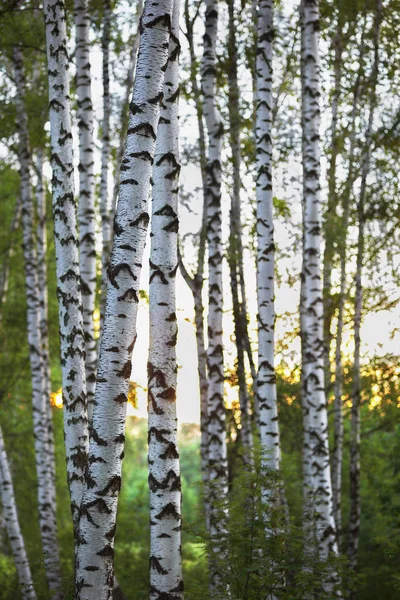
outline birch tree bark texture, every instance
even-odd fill
[[[100,207],[102,238],[102,277],[101,281],[100,318],[101,331],[104,323],[104,315],[108,280],[107,271],[109,264],[112,240],[111,199],[108,192],[109,182],[108,178],[111,147],[110,144],[110,123],[111,109],[110,86],[110,54],[109,50],[111,21],[111,5],[110,0],[104,0],[103,5],[104,10],[102,42],[102,52],[103,60],[102,64],[103,70],[103,110],[102,133],[101,168],[100,193]]]
[[[71,500],[71,508],[75,532],[77,533],[80,506],[84,489],[88,447],[87,410],[85,371],[84,333],[82,309],[81,282],[79,266],[78,240],[74,192],[73,153],[69,91],[69,60],[67,48],[66,17],[64,0],[44,0],[44,11],[49,83],[49,103],[52,180],[52,199],[56,261],[57,293],[59,309],[59,322],[64,414],[64,429],[68,482]]]
[[[221,184],[221,161],[223,125],[216,103],[216,43],[218,28],[218,2],[214,0],[206,0],[204,45],[201,74],[201,83],[204,106],[204,114],[208,135],[208,154],[206,166],[206,183],[205,194],[207,205],[207,226],[209,289],[207,368],[208,374],[208,456],[209,474],[210,530],[212,536],[219,537],[224,534],[226,511],[217,510],[217,503],[227,499],[227,458],[226,435],[226,418],[224,402],[224,369],[222,331],[223,297],[222,278],[223,249],[222,245]],[[215,593],[223,584],[216,562],[220,551],[219,544],[215,543],[210,561],[210,582],[211,594]]]
[[[42,320],[40,300],[41,294],[39,287],[37,253],[34,238],[34,211],[30,173],[31,160],[27,112],[25,106],[25,76],[21,50],[15,46],[13,50],[13,61],[17,91],[16,102],[19,136],[18,156],[21,170],[21,191],[22,213],[23,247],[27,308],[27,327],[32,389],[32,401],[39,518],[39,522],[44,558],[46,578],[50,589],[58,600],[63,597],[61,590],[62,586],[59,559],[56,518],[56,499],[54,473],[54,448],[49,448],[48,413],[48,370],[44,362],[41,331]]]
[[[258,332],[258,370],[257,389],[259,412],[259,427],[264,469],[278,471],[280,464],[280,445],[276,389],[276,378],[274,362],[274,336],[275,320],[274,297],[274,264],[275,258],[272,181],[272,55],[273,27],[273,0],[263,0],[259,3],[257,15],[256,88],[256,123],[255,127],[257,172],[256,179],[257,215],[257,238],[258,242],[257,259]]]
[[[180,166],[179,157],[178,97],[179,93],[179,0],[174,0],[168,64],[165,74],[164,90],[154,158],[153,177],[149,298],[150,338],[148,369],[148,445],[150,508],[150,599],[156,600],[160,598],[183,599],[183,589],[181,547],[181,486],[176,408],[177,363],[176,358],[177,325],[175,291],[175,283],[178,266],[177,246],[178,236],[178,199]]]
[[[304,291],[305,297],[303,322],[304,360],[303,370],[304,384],[304,419],[305,437],[310,445],[309,458],[311,462],[312,510],[318,548],[318,554],[321,560],[326,560],[330,551],[337,552],[332,496],[330,465],[329,461],[327,412],[324,377],[323,307],[320,256],[322,223],[320,193],[320,153],[319,64],[318,36],[319,24],[319,0],[301,0],[302,24],[302,117],[303,139],[303,206],[304,240],[303,257]]]
[[[121,471],[124,448],[127,395],[132,366],[131,359],[136,337],[136,321],[138,304],[139,280],[149,218],[147,201],[154,158],[156,135],[163,97],[164,75],[167,64],[171,22],[172,0],[162,0],[156,4],[146,0],[141,25],[141,37],[125,152],[121,167],[121,176],[117,212],[114,222],[114,240],[108,272],[109,280],[104,325],[101,341],[91,433],[86,489],[81,508],[77,567],[76,600],[104,600],[112,598],[114,544],[117,504],[121,483]]]
[[[79,145],[79,190],[78,213],[79,243],[79,266],[80,270],[83,313],[83,323],[85,339],[85,365],[87,396],[88,418],[90,422],[93,405],[95,388],[97,355],[93,316],[95,305],[96,283],[95,216],[94,177],[94,160],[93,111],[91,89],[91,73],[89,36],[90,24],[90,18],[88,10],[88,0],[74,0],[74,18],[76,34],[76,78]]]
[[[36,600],[37,597],[35,591],[28,558],[25,547],[25,543],[21,532],[11,474],[8,459],[5,448],[2,431],[0,426],[0,492],[3,509],[5,525],[16,567],[20,589],[23,600]]]

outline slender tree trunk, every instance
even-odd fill
[[[156,600],[161,597],[183,599],[183,589],[181,547],[181,486],[176,409],[176,395],[177,373],[176,352],[177,330],[175,281],[178,267],[177,245],[178,237],[178,198],[180,165],[179,156],[178,96],[179,92],[179,0],[175,0],[173,7],[172,26],[169,47],[169,60],[165,75],[164,94],[157,135],[153,173],[153,187],[149,294],[150,340],[148,370],[149,416],[148,422],[149,440],[148,453],[150,501],[150,598]]]
[[[318,48],[319,6],[318,0],[302,0],[301,6],[302,16],[302,110],[303,147],[304,243],[303,255],[304,293],[304,302],[301,323],[304,328],[302,333],[304,346],[303,351],[304,421],[305,437],[311,448],[307,453],[311,468],[312,498],[312,508],[319,558],[326,561],[330,551],[337,552],[332,496],[330,465],[329,460],[327,408],[324,381],[323,311],[320,254],[322,224],[320,194],[320,143],[319,130],[320,122],[319,99],[319,55]],[[325,587],[328,592],[329,581]]]
[[[76,33],[76,73],[78,129],[79,133],[79,191],[78,214],[79,238],[79,262],[83,310],[83,322],[85,338],[85,365],[88,409],[88,419],[90,423],[93,406],[95,388],[97,355],[93,316],[95,305],[96,282],[95,217],[94,179],[94,164],[93,109],[91,95],[91,76],[89,31],[90,27],[90,18],[88,8],[88,0],[74,0],[74,18]]]
[[[198,63],[194,47],[194,37],[193,33],[194,21],[189,14],[189,0],[185,0],[184,14],[185,14],[186,35],[189,47],[190,61],[190,79],[192,96],[195,102],[196,114],[199,133],[199,147],[200,163],[203,191],[202,219],[199,237],[199,243],[196,272],[193,278],[189,276],[180,257],[180,267],[182,275],[192,292],[194,301],[196,341],[200,395],[200,425],[201,435],[200,448],[205,517],[206,525],[208,532],[210,522],[208,490],[208,411],[207,403],[208,399],[207,356],[204,332],[204,309],[202,293],[203,292],[205,257],[207,233],[207,203],[205,194],[206,184],[206,145],[201,94],[198,82]]]
[[[100,193],[100,211],[102,227],[102,272],[100,305],[101,309],[101,319],[100,323],[102,331],[103,326],[108,279],[107,272],[109,264],[112,240],[111,200],[109,197],[109,182],[108,178],[111,146],[110,145],[110,126],[111,106],[109,65],[110,61],[109,50],[111,23],[111,4],[110,0],[103,0],[104,11],[103,24],[102,46],[103,62],[103,111],[102,134],[101,170]]]
[[[64,0],[44,0],[44,8],[49,84],[50,133],[52,177],[52,195],[58,300],[64,417],[64,431],[66,450],[67,474],[71,500],[71,508],[75,533],[77,534],[79,511],[84,489],[88,447],[87,406],[84,351],[84,335],[82,309],[81,282],[79,267],[78,239],[76,223],[76,207],[74,195],[73,153],[69,93],[69,59],[67,49],[66,16]]]
[[[10,231],[11,235],[9,244],[4,256],[2,264],[2,270],[0,276],[0,325],[1,325],[3,314],[3,308],[6,301],[8,289],[10,268],[10,264],[14,251],[14,236],[19,227],[21,219],[21,199],[17,197],[14,216],[11,224]]]
[[[342,232],[339,244],[340,266],[340,286],[338,310],[338,319],[336,339],[335,360],[334,405],[334,443],[332,453],[332,480],[333,502],[337,536],[338,548],[340,548],[342,523],[341,505],[342,483],[343,446],[344,436],[342,395],[343,389],[342,338],[343,337],[344,313],[346,294],[347,235],[350,212],[350,197],[355,177],[354,170],[354,157],[356,142],[356,119],[359,112],[359,97],[363,72],[364,36],[365,24],[364,20],[359,53],[359,68],[355,85],[351,121],[349,160],[349,166],[342,201],[343,214],[342,219]]]
[[[119,121],[120,125],[119,134],[119,143],[114,178],[114,186],[112,206],[112,216],[116,215],[115,214],[118,196],[118,191],[120,175],[120,168],[123,157],[126,140],[129,117],[129,103],[134,80],[134,76],[136,67],[137,55],[140,39],[140,33],[139,28],[140,20],[143,10],[143,0],[138,0],[136,9],[137,13],[137,30],[133,42],[130,55],[125,86],[125,96],[122,104],[121,113]]]
[[[2,431],[0,426],[0,491],[3,508],[6,531],[9,539],[16,567],[20,589],[23,600],[36,600],[36,595],[24,541],[20,528],[11,473],[4,443]]]
[[[358,231],[355,302],[354,329],[355,348],[354,355],[353,392],[351,419],[350,461],[350,509],[348,551],[350,566],[353,570],[357,570],[358,558],[359,533],[361,512],[360,493],[360,424],[361,378],[361,342],[360,333],[362,314],[363,293],[362,282],[362,271],[364,254],[365,204],[367,185],[367,178],[370,167],[371,152],[374,117],[377,101],[376,89],[378,80],[379,66],[379,42],[382,17],[382,0],[376,0],[376,9],[374,29],[374,60],[371,78],[371,93],[365,145],[362,158],[362,166],[360,192],[357,210],[358,216]],[[351,600],[356,599],[356,593],[351,590],[350,595]]]
[[[47,417],[47,442],[48,444],[47,455],[49,462],[49,471],[51,479],[51,487],[53,495],[54,506],[56,506],[55,485],[56,478],[54,433],[52,409],[50,402],[51,388],[51,380],[48,327],[48,290],[47,267],[47,234],[46,199],[43,181],[43,150],[38,150],[36,156],[36,166],[37,183],[35,192],[37,225],[36,231],[37,249],[38,285],[39,293],[40,315],[40,327],[42,351],[43,379],[45,394],[45,409]]]
[[[235,338],[237,353],[237,372],[239,392],[239,401],[241,413],[241,428],[240,433],[244,451],[244,460],[248,465],[251,460],[251,451],[253,446],[245,365],[245,340],[247,332],[247,316],[244,312],[245,295],[243,271],[243,252],[240,197],[241,183],[240,171],[241,161],[240,138],[240,118],[237,53],[234,12],[234,0],[228,0],[229,25],[228,40],[228,101],[230,132],[229,138],[232,158],[233,186],[231,198],[229,249],[228,259],[230,271],[230,276],[233,310]]]
[[[155,5],[146,0],[141,26],[141,38],[125,153],[122,163],[118,205],[114,225],[114,241],[108,272],[109,280],[104,327],[101,338],[95,400],[90,441],[89,463],[87,475],[87,488],[82,502],[77,567],[76,600],[106,600],[112,596],[114,543],[117,505],[121,482],[121,470],[124,451],[126,407],[131,367],[132,352],[136,339],[136,323],[141,266],[149,218],[147,201],[154,157],[156,135],[163,96],[164,68],[167,62],[172,10],[171,0],[164,0]]]
[[[23,247],[26,287],[28,339],[32,387],[33,422],[34,428],[36,470],[37,474],[39,523],[44,556],[46,577],[50,590],[55,593],[54,597],[58,600],[64,596],[61,591],[62,583],[60,569],[55,506],[56,500],[54,474],[54,458],[49,455],[49,447],[47,401],[48,403],[45,366],[43,362],[43,353],[41,333],[41,313],[37,255],[34,240],[33,222],[34,212],[30,174],[31,160],[27,114],[25,107],[25,79],[22,55],[21,51],[15,46],[13,50],[13,59],[17,91],[16,106],[19,134],[19,147],[18,154],[21,170],[21,184]]]
[[[273,23],[273,0],[263,0],[259,5],[257,17],[256,87],[256,124],[255,128],[256,148],[256,158],[257,238],[258,242],[257,261],[258,330],[258,372],[257,391],[259,410],[259,427],[264,469],[277,472],[280,467],[280,445],[276,389],[276,378],[274,362],[274,338],[275,320],[274,297],[274,268],[275,254],[273,212],[272,171],[272,43],[274,34]],[[266,489],[265,493],[270,496]]]
[[[334,256],[334,237],[337,199],[336,188],[336,168],[337,158],[339,151],[338,128],[338,114],[341,91],[343,41],[342,26],[342,18],[339,10],[337,29],[333,42],[335,51],[334,66],[334,86],[332,103],[331,148],[327,177],[328,181],[328,204],[325,219],[325,246],[323,260],[323,289],[324,311],[324,340],[325,350],[324,359],[325,381],[326,393],[329,394],[331,372],[330,363],[330,352],[332,337],[330,330],[332,317],[332,308],[331,289],[332,271]]]
[[[202,81],[203,108],[208,132],[208,155],[206,167],[206,180],[205,195],[207,206],[207,230],[208,252],[209,292],[207,368],[209,385],[208,390],[208,463],[210,514],[210,534],[219,537],[224,534],[226,513],[217,509],[217,500],[224,501],[227,497],[228,486],[227,473],[226,418],[224,402],[224,370],[222,328],[223,303],[222,272],[223,261],[221,199],[221,160],[223,129],[223,124],[216,105],[216,44],[218,25],[218,4],[216,0],[206,0],[204,47],[202,66]],[[221,574],[216,563],[220,550],[219,543],[214,543],[213,554],[210,558],[210,590],[212,595],[224,587]]]

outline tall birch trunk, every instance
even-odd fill
[[[94,163],[93,110],[91,92],[90,44],[89,40],[90,20],[88,5],[88,0],[74,0],[74,18],[76,33],[76,71],[77,109],[79,140],[79,190],[78,213],[79,243],[79,262],[83,311],[83,323],[85,339],[85,364],[88,419],[90,423],[93,406],[95,388],[97,355],[93,315],[95,307],[96,281],[95,216],[94,177]]]
[[[304,312],[302,317],[304,350],[303,356],[304,398],[304,428],[310,445],[309,456],[311,463],[312,507],[319,557],[323,560],[327,560],[329,552],[337,552],[337,548],[333,510],[330,465],[329,460],[327,408],[324,381],[323,306],[322,293],[320,256],[322,224],[320,194],[320,141],[319,132],[320,120],[319,97],[319,53],[318,49],[319,9],[318,0],[301,0],[302,20],[302,117],[303,139],[303,173],[304,247],[303,251],[304,297]]]
[[[87,486],[81,508],[80,529],[77,564],[76,600],[105,600],[112,597],[114,544],[117,505],[121,482],[121,472],[124,449],[127,396],[132,366],[131,359],[136,337],[136,323],[139,295],[139,280],[149,218],[148,211],[148,196],[161,103],[163,99],[164,72],[168,59],[172,6],[171,0],[164,0],[155,5],[146,0],[141,25],[141,40],[132,100],[130,106],[130,117],[124,158],[122,162],[118,205],[114,225],[114,240],[108,273],[109,279],[104,326],[101,339],[87,476]]]
[[[72,141],[69,90],[69,60],[67,48],[66,17],[64,0],[44,0],[44,9],[49,85],[50,143],[51,147],[52,185],[52,196],[58,301],[64,416],[64,432],[66,451],[67,475],[71,501],[71,508],[75,534],[77,534],[79,511],[84,489],[88,447],[87,410],[83,317],[82,312],[81,281],[79,267],[78,239],[76,221],[76,205],[74,195],[73,147]]]
[[[377,103],[377,95],[376,91],[379,71],[379,50],[380,30],[382,18],[382,0],[376,0],[376,9],[374,29],[374,59],[371,77],[371,91],[368,123],[362,161],[360,192],[357,209],[358,219],[358,231],[355,302],[354,327],[354,337],[355,341],[354,358],[353,391],[351,418],[350,463],[350,514],[349,523],[348,554],[350,566],[353,570],[357,570],[358,558],[359,533],[361,512],[360,493],[360,424],[361,380],[361,341],[360,334],[362,315],[363,292],[362,281],[362,271],[364,255],[365,203],[366,198],[367,182],[370,166],[374,116]],[[356,593],[352,590],[349,595],[352,600],[356,599]]]
[[[49,345],[48,320],[48,289],[47,266],[47,232],[46,199],[43,178],[43,150],[38,150],[36,154],[35,168],[37,177],[37,182],[35,192],[37,225],[36,230],[37,254],[38,280],[40,312],[40,326],[42,353],[43,377],[43,381],[45,389],[45,410],[47,418],[47,443],[48,445],[47,454],[49,462],[49,471],[52,483],[54,499],[54,504],[56,502],[55,491],[56,469],[55,464],[55,450],[54,433],[52,409],[50,402],[51,388],[51,379]]]
[[[184,10],[186,31],[186,37],[189,45],[191,94],[195,102],[196,115],[199,133],[198,144],[200,160],[200,167],[203,190],[203,200],[201,225],[199,235],[199,242],[196,272],[192,278],[185,268],[181,255],[179,261],[181,273],[192,293],[194,302],[197,357],[198,372],[200,393],[200,425],[201,435],[200,446],[201,468],[206,527],[209,532],[209,504],[207,488],[208,480],[208,415],[207,400],[208,396],[207,357],[204,330],[204,315],[203,294],[205,257],[207,232],[207,209],[205,193],[206,183],[206,146],[201,91],[198,84],[198,63],[194,46],[194,36],[193,31],[195,19],[190,19],[189,8],[189,0],[185,0]]]
[[[100,208],[102,235],[102,268],[101,291],[100,305],[101,315],[101,330],[103,327],[104,315],[108,280],[107,271],[109,264],[112,240],[111,198],[109,196],[109,167],[111,146],[110,143],[110,124],[111,108],[110,85],[110,72],[109,74],[110,62],[109,50],[111,27],[111,4],[110,0],[104,0],[103,4],[104,8],[103,25],[102,46],[103,64],[103,111],[102,134],[101,170],[100,193]]]
[[[183,589],[181,547],[182,504],[176,408],[177,367],[176,356],[177,329],[175,284],[178,265],[177,247],[178,235],[178,199],[180,166],[179,153],[178,99],[179,95],[179,0],[174,0],[168,64],[166,71],[163,96],[154,157],[152,203],[149,299],[150,339],[148,370],[148,430],[149,434],[148,449],[150,504],[150,599],[156,600],[161,597],[183,599]]]
[[[18,577],[20,589],[23,600],[36,600],[37,597],[35,591],[29,563],[24,541],[20,527],[11,473],[4,443],[2,431],[0,426],[0,492],[3,509],[4,519],[7,535],[9,539]]]
[[[243,269],[243,254],[240,193],[241,187],[240,167],[241,163],[240,134],[241,127],[240,120],[237,51],[234,11],[234,0],[228,0],[229,27],[228,38],[228,101],[230,132],[229,137],[232,157],[233,185],[231,200],[229,250],[228,259],[230,271],[230,276],[233,310],[235,338],[237,354],[237,371],[241,417],[241,428],[240,433],[244,451],[244,460],[248,465],[251,460],[251,452],[253,445],[245,364],[245,341],[247,333],[247,321]]]
[[[19,136],[18,156],[21,169],[21,190],[22,212],[23,247],[26,288],[28,341],[32,388],[32,397],[37,483],[39,522],[44,558],[46,578],[50,589],[57,600],[63,597],[61,590],[62,585],[60,569],[56,519],[56,499],[54,475],[54,458],[49,455],[48,415],[47,406],[49,400],[47,396],[46,375],[43,362],[41,328],[41,314],[37,254],[35,246],[33,225],[34,219],[34,212],[30,174],[31,161],[27,113],[25,107],[25,78],[22,54],[19,48],[15,46],[13,50],[13,59],[17,91],[16,102]]]
[[[275,320],[274,297],[274,266],[275,258],[272,181],[272,43],[274,34],[273,23],[273,0],[262,0],[259,5],[257,16],[256,87],[256,123],[255,127],[256,159],[257,238],[258,242],[257,259],[258,334],[258,370],[257,391],[259,411],[259,428],[262,452],[263,452],[262,463],[265,469],[277,472],[280,467],[280,449],[274,357],[274,338]]]
[[[206,180],[205,195],[207,206],[207,229],[209,281],[208,292],[208,343],[207,354],[208,390],[208,462],[210,517],[210,535],[220,536],[224,534],[226,513],[216,509],[217,501],[227,500],[228,483],[227,474],[226,418],[224,402],[224,371],[222,325],[223,303],[222,272],[223,259],[221,197],[221,161],[223,125],[216,103],[216,42],[218,30],[218,4],[216,0],[206,0],[204,45],[201,74],[201,82],[204,114],[208,135],[208,154],[206,166]],[[211,555],[210,560],[210,584],[211,594],[216,593],[223,584],[216,562]],[[219,543],[213,545],[213,555],[218,556],[220,551]]]
[[[351,124],[348,173],[342,198],[342,207],[343,211],[342,222],[342,233],[339,246],[340,264],[340,285],[338,309],[335,357],[334,406],[334,442],[332,452],[332,480],[333,502],[337,536],[338,548],[340,548],[342,524],[342,513],[341,508],[342,486],[343,445],[344,439],[343,408],[342,394],[343,390],[343,377],[342,346],[346,292],[347,239],[347,235],[350,213],[350,198],[355,177],[355,161],[354,157],[356,142],[356,120],[359,113],[359,99],[363,69],[364,41],[365,19],[364,21],[359,52],[359,68],[355,84],[351,120]]]
[[[137,29],[131,49],[125,85],[125,95],[121,109],[119,132],[119,143],[114,176],[114,187],[112,205],[112,217],[115,213],[117,203],[120,174],[120,169],[123,157],[129,118],[129,102],[133,85],[140,39],[140,33],[139,28],[140,20],[143,10],[143,0],[138,0],[136,9],[137,13]]]

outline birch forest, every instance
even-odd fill
[[[400,600],[400,0],[0,0],[0,600]]]

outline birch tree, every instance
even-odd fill
[[[206,179],[205,196],[207,204],[207,229],[209,282],[208,291],[208,337],[207,360],[208,384],[208,475],[210,483],[209,493],[210,509],[210,535],[220,536],[224,530],[224,516],[216,507],[217,499],[222,502],[227,496],[227,471],[226,418],[224,402],[224,369],[222,327],[223,295],[222,280],[223,249],[222,245],[221,182],[221,161],[223,125],[216,103],[216,42],[218,30],[218,4],[216,0],[206,0],[204,45],[201,74],[201,82],[204,112],[208,135],[208,154],[206,166]],[[212,557],[210,557],[210,578],[211,594],[215,592],[221,584],[221,576]],[[219,546],[217,542],[213,548],[214,555],[218,556]]]
[[[25,78],[22,54],[18,46],[13,47],[13,63],[17,90],[16,107],[18,120],[19,140],[18,156],[21,170],[21,192],[22,214],[23,246],[27,308],[27,327],[32,388],[32,401],[35,445],[39,522],[44,557],[46,577],[50,589],[58,600],[63,597],[61,590],[62,586],[59,559],[56,518],[56,499],[54,473],[54,453],[51,457],[50,449],[54,452],[54,447],[49,448],[48,415],[48,369],[46,374],[43,356],[41,330],[41,314],[37,254],[35,246],[33,225],[34,221],[34,212],[30,174],[31,160],[27,112],[25,106]]]
[[[0,492],[3,510],[5,524],[17,572],[20,589],[23,600],[36,600],[37,596],[35,591],[28,558],[25,547],[25,543],[21,532],[16,504],[11,472],[7,455],[5,448],[2,431],[0,426]]]
[[[181,557],[181,487],[176,409],[177,364],[176,357],[177,326],[175,292],[175,282],[178,265],[177,247],[178,229],[178,198],[180,165],[179,158],[178,100],[179,92],[179,0],[174,0],[168,64],[166,71],[163,96],[154,157],[151,230],[150,276],[149,291],[150,342],[148,368],[148,412],[149,447],[148,451],[150,502],[150,598],[156,600],[161,597],[183,598],[182,562]]]
[[[88,7],[88,0],[74,0],[74,18],[76,34],[76,75],[77,109],[79,140],[79,190],[78,213],[79,243],[79,263],[83,311],[83,323],[85,339],[85,364],[88,416],[90,422],[93,405],[95,388],[97,355],[93,316],[95,305],[96,280],[95,217],[94,179],[94,164],[93,111],[91,89],[91,74],[89,33],[90,29],[90,19]]]
[[[274,298],[274,269],[275,255],[273,213],[272,172],[272,51],[273,29],[273,0],[264,0],[259,4],[257,17],[256,88],[256,123],[255,127],[256,149],[256,158],[257,238],[258,242],[257,257],[258,336],[258,370],[257,389],[259,412],[259,428],[264,468],[276,472],[280,467],[280,446],[276,389],[276,377],[274,363],[274,335],[275,321]]]
[[[103,600],[112,597],[114,544],[117,504],[121,483],[121,469],[124,450],[126,408],[129,383],[132,368],[131,357],[136,338],[136,321],[138,304],[139,280],[149,218],[147,201],[154,158],[156,135],[163,96],[164,70],[167,63],[172,11],[171,0],[164,0],[155,5],[146,0],[142,19],[140,46],[124,158],[122,162],[118,205],[114,225],[114,241],[108,271],[109,281],[103,332],[101,339],[87,476],[87,486],[81,508],[77,569],[76,600]]]
[[[84,489],[88,447],[86,381],[85,383],[84,335],[82,308],[81,283],[79,267],[78,238],[76,222],[76,207],[74,193],[73,153],[69,91],[69,60],[67,46],[66,19],[65,5],[63,0],[44,0],[44,10],[49,86],[50,145],[51,149],[52,185],[52,197],[59,320],[63,399],[64,411],[64,433],[65,439],[68,483],[70,492],[72,514],[75,532],[77,534],[79,511]]]
[[[305,437],[310,446],[309,457],[311,464],[312,506],[314,525],[316,531],[319,559],[326,560],[330,551],[337,552],[333,507],[328,442],[328,427],[324,377],[323,313],[320,256],[322,220],[321,213],[320,190],[320,142],[319,132],[320,120],[319,97],[319,53],[318,49],[319,7],[318,0],[301,0],[302,24],[302,119],[303,141],[303,205],[304,239],[303,258],[304,290],[304,315],[300,322],[304,328],[302,334],[304,346],[303,360],[304,420]]]
[[[356,570],[358,561],[359,532],[361,511],[360,496],[360,435],[361,431],[360,414],[361,392],[361,339],[360,334],[362,314],[363,296],[362,271],[364,256],[365,232],[365,207],[367,188],[367,179],[370,168],[375,111],[377,104],[377,88],[379,69],[379,50],[380,32],[382,17],[382,0],[376,0],[374,30],[373,34],[374,56],[371,78],[371,86],[368,121],[362,159],[360,191],[357,208],[358,224],[357,263],[356,269],[355,288],[354,339],[355,343],[354,352],[354,363],[353,386],[351,417],[350,466],[350,510],[348,548],[348,555],[351,568]],[[356,593],[351,590],[350,595],[351,600],[356,597]]]

